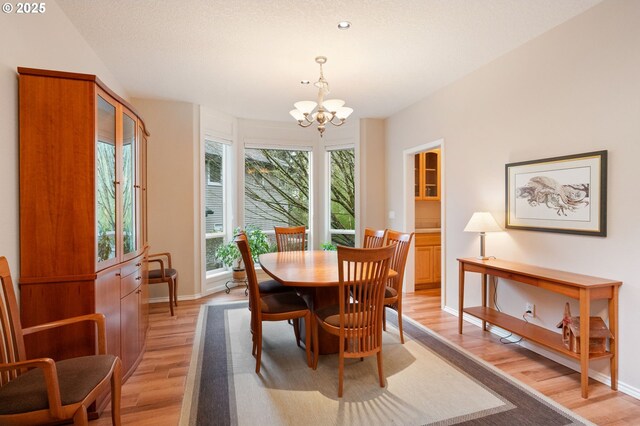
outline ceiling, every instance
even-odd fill
[[[330,84],[332,97],[343,99],[355,110],[353,116],[376,118],[388,117],[507,52],[593,6],[602,0],[320,0],[314,2],[293,0],[99,0],[57,0],[60,6],[82,35],[132,97],[167,99],[196,103],[242,118],[282,121],[293,120],[288,114],[297,100],[315,100],[318,91],[312,85],[302,86],[300,80],[317,81],[320,71],[313,59],[319,55],[328,57],[323,73]],[[347,20],[353,24],[350,30],[337,30],[337,22]]]

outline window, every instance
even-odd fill
[[[224,184],[225,157],[227,148],[225,144],[211,140],[205,140],[205,152],[204,157],[205,167],[204,204],[206,252],[205,258],[206,262],[206,272],[210,273],[219,269],[223,268],[223,264],[215,257],[215,251],[220,245],[224,243],[226,235],[226,219],[225,215],[226,205],[226,193]]]
[[[331,243],[354,247],[355,242],[355,152],[354,147],[347,149],[336,149],[328,151],[329,171],[330,197],[329,209],[330,231]]]
[[[274,226],[298,226],[303,225],[309,228],[310,172],[311,152],[304,150],[267,149],[259,148],[246,148],[245,153],[245,224],[257,226],[269,235],[275,252]]]
[[[222,185],[222,150],[212,149],[210,153],[205,150],[205,161],[207,177],[207,185]]]

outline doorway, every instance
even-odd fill
[[[416,233],[414,239],[414,249],[408,254],[405,291],[412,292],[418,290],[428,290],[431,294],[439,289],[442,307],[444,304],[446,288],[445,283],[445,225],[445,218],[444,139],[413,147],[403,151],[404,159],[404,208],[405,214],[404,221],[406,229],[411,229]]]

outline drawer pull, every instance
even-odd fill
[[[138,263],[137,262],[136,267],[140,267],[142,264],[143,263]]]
[[[141,280],[141,276],[139,276],[134,279],[138,280]]]
[[[120,277],[121,275],[121,273],[116,273],[115,276]]]

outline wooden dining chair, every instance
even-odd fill
[[[398,325],[401,343],[404,344],[402,317],[402,294],[403,280],[407,257],[409,252],[414,233],[407,234],[391,230],[387,231],[387,244],[395,244],[396,248],[391,261],[391,269],[397,272],[396,276],[388,279],[385,290],[384,301],[384,306],[394,309],[398,315]],[[383,312],[383,328],[386,332],[386,308]]]
[[[294,292],[286,292],[266,294],[261,294],[253,260],[247,238],[244,233],[240,233],[234,239],[242,256],[249,285],[249,302],[251,309],[251,328],[253,344],[252,353],[256,358],[256,373],[260,374],[262,346],[262,321],[270,321],[295,320],[301,318],[305,318],[306,331],[305,342],[308,367],[314,367],[311,356],[312,315],[304,300]],[[297,331],[295,340],[299,340],[299,332]],[[299,321],[294,321],[295,325]]]
[[[274,226],[276,243],[278,252],[291,251],[302,251],[306,250],[305,242],[306,240],[306,230],[305,226],[283,227]]]
[[[368,356],[377,355],[378,372],[380,386],[384,388],[385,382],[383,372],[382,347],[382,319],[384,288],[388,277],[391,258],[395,250],[395,245],[380,248],[364,249],[337,246],[340,299],[338,305],[332,305],[315,310],[316,324],[313,336],[314,358],[314,370],[317,365],[319,355],[318,334],[318,326],[327,332],[339,337],[339,369],[338,398],[343,396],[344,358],[362,358]]]
[[[163,253],[148,254],[148,264],[157,263],[159,267],[154,269],[149,269],[147,273],[148,283],[151,284],[161,284],[166,283],[168,286],[169,300],[169,304],[171,316],[174,316],[174,304],[177,308],[177,285],[178,271],[172,267],[171,253],[165,252]]]
[[[374,230],[369,228],[365,228],[364,232],[363,241],[363,248],[378,248],[383,246],[385,242],[386,234],[387,236],[387,230]]]
[[[276,280],[272,279],[261,281],[258,284],[261,295],[276,293],[293,292],[295,293],[296,289],[293,287],[286,286]],[[234,236],[234,240],[238,235],[243,235],[248,239],[245,231],[241,230]],[[248,288],[248,280],[247,282],[247,290]]]
[[[0,257],[0,278],[2,292],[0,296],[0,386],[0,425],[34,425],[56,423],[73,420],[75,425],[88,425],[87,408],[100,395],[111,389],[111,415],[113,425],[120,425],[121,369],[121,360],[113,355],[106,354],[105,321],[104,315],[95,313],[61,320],[22,329],[13,283],[6,257]],[[98,355],[79,357],[56,362],[50,358],[25,359],[24,336],[53,328],[86,321],[94,322],[97,327],[97,340]]]

